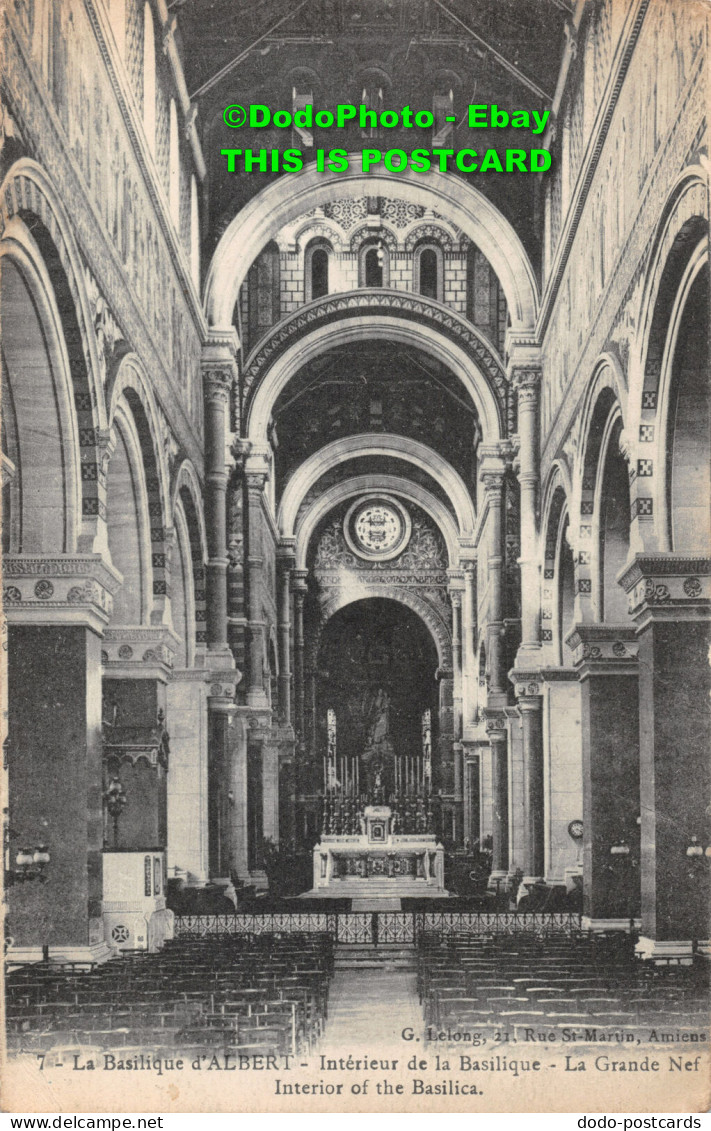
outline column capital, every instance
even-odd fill
[[[520,707],[533,707],[540,708],[542,702],[541,698],[543,691],[543,676],[540,669],[533,669],[513,668],[508,674],[509,678],[514,686],[514,691]]]
[[[123,625],[106,629],[102,645],[102,663],[106,674],[118,678],[151,678],[165,682],[169,679],[175,656],[179,649],[179,640],[175,632],[166,625],[146,626]]]
[[[497,501],[499,500],[503,487],[505,475],[505,469],[489,468],[481,474],[480,480],[487,495],[491,496]]]
[[[254,469],[245,472],[245,478],[248,490],[261,495],[268,478],[268,472],[263,469]]]
[[[307,580],[308,576],[308,570],[294,569],[292,572],[292,589],[297,597],[304,597],[308,590]]]
[[[489,708],[483,708],[482,713],[485,723],[485,730],[488,737],[494,740],[500,740],[506,737],[506,727],[507,723],[506,716],[503,710],[497,710]]]
[[[591,674],[612,675],[633,675],[637,673],[637,656],[639,648],[635,627],[629,623],[620,625],[601,623],[576,624],[564,641],[573,652],[573,661],[581,679]]]
[[[209,360],[216,357],[227,358],[235,362],[240,348],[240,341],[235,327],[231,325],[226,327],[213,326],[209,328],[206,342],[203,346],[202,353],[204,359]]]
[[[506,335],[506,349],[508,360],[508,370],[510,376],[514,369],[521,367],[528,367],[541,366],[541,347],[535,332],[529,329],[519,329],[509,328]]]
[[[703,620],[711,616],[711,558],[692,554],[662,553],[658,554],[636,554],[620,573],[617,580],[628,595],[629,610],[639,630],[652,620]]]
[[[252,450],[253,444],[251,440],[241,437],[236,437],[232,442],[230,446],[230,453],[234,460],[237,467],[243,467]]]
[[[479,444],[478,457],[482,469],[486,465],[492,463],[500,465],[503,470],[511,463],[518,450],[518,440],[504,439],[488,443]]]
[[[233,383],[233,375],[229,367],[219,363],[203,363],[202,369],[203,377],[203,387],[205,399],[209,403],[228,404]]]
[[[122,585],[122,575],[99,554],[46,556],[29,554],[6,554],[3,563],[3,604],[8,623],[74,624],[92,627],[100,636],[110,621],[113,611],[113,598]]]
[[[540,366],[529,366],[515,367],[511,372],[512,385],[517,393],[519,405],[526,404],[537,404],[542,378],[542,371]]]
[[[294,569],[296,557],[296,538],[282,538],[278,544],[276,554],[278,563],[286,573]]]

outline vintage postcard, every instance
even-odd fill
[[[675,1127],[694,1128],[709,1105],[711,792],[708,647],[711,599],[709,313],[709,117],[711,5],[705,0],[1,0],[0,215],[2,361],[2,767],[5,958],[1,1108],[12,1113],[359,1112],[675,1112]]]

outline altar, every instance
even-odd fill
[[[407,897],[443,897],[447,894],[444,887],[444,850],[433,833],[421,832],[397,834],[393,830],[393,810],[387,805],[371,805],[365,807],[360,818],[361,833],[337,834],[323,834],[313,850],[313,890],[307,896],[345,897],[387,899]]]

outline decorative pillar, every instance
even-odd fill
[[[502,712],[488,710],[484,711],[486,722],[486,731],[490,744],[492,756],[492,768],[493,848],[491,882],[495,886],[507,876],[509,864],[509,844],[508,765],[506,719]]]
[[[227,793],[230,846],[230,861],[231,873],[241,881],[248,882],[250,878],[248,854],[248,788],[246,707],[237,707],[229,731],[229,776]]]
[[[462,563],[464,571],[465,584],[463,614],[463,641],[462,660],[464,679],[463,706],[463,719],[469,724],[474,724],[478,701],[477,613],[476,560],[466,560]]]
[[[455,740],[461,739],[462,731],[462,602],[463,593],[460,589],[450,588],[449,594],[452,607],[452,648],[453,670],[453,727]]]
[[[166,712],[170,734],[170,765],[167,783],[168,788],[167,807],[168,830],[167,861],[169,876],[186,879],[193,885],[202,886],[208,881],[208,775],[207,694],[211,672],[207,669],[172,669],[166,688]]]
[[[305,739],[304,724],[305,698],[304,644],[304,603],[308,588],[307,584],[308,570],[293,570],[292,575],[292,589],[294,597],[294,657],[295,679],[295,725],[298,737],[303,743]]]
[[[583,912],[586,928],[594,930],[626,929],[639,914],[639,838],[640,792],[637,641],[632,625],[577,624],[565,642],[573,649],[575,666],[581,686],[581,711],[583,786]]]
[[[711,768],[708,755],[708,737],[711,730],[709,703],[711,680],[708,663],[709,621],[711,610],[711,560],[697,555],[638,553],[619,579],[628,595],[639,647],[639,713],[641,817],[641,930],[637,953],[646,959],[688,961],[694,949],[709,952],[711,825]]]
[[[489,590],[488,609],[488,627],[487,649],[490,678],[489,689],[489,702],[495,706],[504,704],[506,697],[506,671],[504,639],[503,604],[503,566],[504,562],[503,521],[504,466],[500,459],[489,458],[485,462],[481,480],[485,490],[488,509],[488,586]]]
[[[218,356],[203,357],[205,462],[205,474],[206,484],[205,501],[208,559],[206,568],[207,590],[207,648],[212,651],[227,651],[227,570],[226,501],[227,480],[226,443],[229,427],[229,408],[232,385],[236,375],[234,361],[226,350],[215,350]]]
[[[278,607],[277,611],[279,654],[279,712],[284,723],[288,725],[291,721],[291,584],[291,572],[294,567],[294,558],[293,545],[288,545],[282,542],[278,554],[279,575],[278,580]]]
[[[8,818],[6,832],[11,867],[20,849],[48,848],[47,884],[38,881],[6,884],[6,929],[12,940],[7,956],[14,962],[40,961],[47,946],[50,960],[101,963],[114,953],[104,940],[104,924],[102,920],[104,791],[102,767],[101,637],[111,616],[114,596],[121,584],[120,575],[97,554],[40,556],[6,554],[3,565],[3,603],[7,626],[7,726]]]
[[[269,703],[264,683],[265,633],[266,628],[262,614],[262,599],[264,558],[262,551],[262,494],[267,478],[267,472],[263,469],[255,470],[249,466],[249,456],[245,473],[247,492],[247,518],[248,542],[247,565],[248,615],[248,671],[247,704],[253,707],[268,707]]]
[[[519,445],[520,531],[521,554],[519,561],[521,576],[521,651],[540,649],[540,585],[538,555],[538,499],[540,475],[539,414],[540,366],[529,363],[522,365],[513,362],[510,368],[513,386],[517,392]],[[519,348],[515,354],[517,359],[521,352]],[[534,352],[537,357],[537,347]]]
[[[544,774],[542,711],[542,691],[539,672],[524,672],[514,668],[510,674],[515,687],[522,727],[525,825],[523,879],[524,884],[543,881],[545,869],[545,849]]]

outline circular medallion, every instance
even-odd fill
[[[403,506],[396,500],[388,496],[372,496],[365,499],[360,499],[349,508],[344,521],[344,534],[350,549],[359,556],[367,560],[390,560],[402,552],[410,538],[411,528],[410,518]]]

